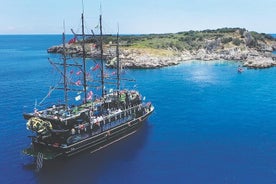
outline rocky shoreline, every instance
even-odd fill
[[[200,49],[196,51],[177,51],[169,48],[167,54],[157,54],[158,50],[154,53],[150,50],[145,49],[129,48],[125,47],[120,49],[120,59],[122,60],[122,64],[124,68],[135,68],[148,69],[165,67],[179,64],[186,61],[193,60],[209,61],[218,60],[237,61],[241,62],[244,67],[259,69],[262,68],[267,68],[271,67],[276,66],[276,61],[275,57],[272,53],[273,49],[265,51],[257,51],[254,49],[247,48],[242,50],[239,48],[234,48],[226,49],[214,52],[211,52],[206,49]],[[66,52],[75,57],[82,57],[82,48],[77,44],[66,44]],[[115,49],[109,48],[105,50],[104,54],[107,59],[107,65],[111,67],[115,67],[115,63],[112,63],[112,60],[115,56]],[[96,49],[91,49],[91,45],[89,50],[87,48],[87,57],[92,58],[100,58],[100,51]],[[61,53],[63,49],[61,45],[59,46],[54,46],[48,49],[48,53]]]
[[[180,49],[173,45],[174,44],[167,43],[168,47],[164,48],[137,47],[129,46],[120,47],[120,56],[121,62],[124,68],[158,68],[176,65],[186,61],[193,60],[210,61],[215,60],[240,61],[244,67],[259,69],[260,68],[266,68],[276,66],[276,56],[272,54],[276,49],[276,40],[272,38],[266,37],[262,33],[257,35],[261,38],[257,39],[250,32],[243,29],[235,29],[233,32],[224,34],[216,37],[201,38],[200,42],[195,39],[195,42],[202,44],[190,49]],[[114,60],[116,53],[115,48],[108,44],[104,44],[104,54],[107,66],[112,67],[116,67]],[[83,52],[80,43],[74,43],[72,44],[66,44],[66,53],[67,53],[74,57],[81,57]],[[100,58],[100,50],[92,43],[86,45],[86,57],[93,58]],[[54,46],[48,49],[48,53],[62,53],[63,49],[62,44],[58,46]],[[234,42],[234,39],[238,40],[238,43]],[[230,38],[230,41],[226,40]]]

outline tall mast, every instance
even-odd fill
[[[62,35],[63,45],[63,54],[62,52],[63,58],[63,78],[64,82],[63,80],[64,86],[64,97],[65,105],[65,109],[67,109],[68,105],[68,92],[67,94],[68,87],[66,74],[67,68],[66,69],[67,65],[66,55],[65,42],[65,33],[64,31]]]
[[[117,67],[116,65],[117,71],[117,90],[120,90],[120,68],[119,53],[119,32],[117,32],[117,40],[116,49],[116,53]]]
[[[100,60],[101,58],[101,79],[102,93],[102,97],[104,97],[104,70],[103,55],[103,40],[102,25],[102,14],[100,14],[100,44],[101,56]]]
[[[82,60],[83,58],[83,79],[84,95],[84,103],[88,102],[87,101],[87,88],[86,73],[86,57],[85,44],[85,40],[84,25],[84,14],[83,12],[81,16],[82,22],[82,49],[83,53],[82,56],[83,54]]]

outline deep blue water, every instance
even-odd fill
[[[25,121],[22,116],[23,111],[32,110],[35,99],[41,100],[47,93],[50,85],[54,82],[57,77],[47,59],[51,55],[47,54],[46,49],[51,46],[60,43],[60,36],[48,35],[37,35],[33,36],[0,36],[0,115],[0,139],[1,143],[0,160],[0,183],[163,183],[263,183],[276,183],[276,68],[260,70],[246,70],[240,74],[236,73],[239,62],[186,62],[180,65],[161,69],[147,70],[129,70],[128,74],[137,79],[137,87],[156,108],[155,112],[137,133],[126,139],[94,154],[86,152],[66,160],[61,160],[49,163],[38,174],[33,170],[30,164],[33,160],[29,157],[22,155],[20,151],[30,143],[27,137],[30,133],[25,128]]]

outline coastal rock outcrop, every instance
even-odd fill
[[[244,66],[250,68],[266,68],[276,66],[276,61],[272,59],[271,53],[267,52],[258,52],[257,50],[248,48],[242,49],[238,47],[226,49],[221,49],[214,51],[210,51],[210,47],[204,49],[203,48],[196,51],[188,51],[174,52],[174,54],[161,55],[155,54],[145,49],[132,49],[124,48],[120,49],[120,57],[123,68],[159,68],[168,66],[177,65],[182,62],[189,60],[202,60],[206,61],[219,60],[225,60],[242,61]],[[66,52],[70,55],[76,57],[80,57],[82,54],[82,48],[78,45],[72,45],[66,44]],[[115,49],[107,49],[104,53],[107,59],[107,66],[112,67],[116,67],[116,64],[112,60],[115,56]],[[90,48],[87,52],[87,57],[94,58],[100,58],[100,51],[96,49],[92,49]],[[62,46],[54,46],[48,49],[48,53],[63,53],[63,50]],[[265,49],[268,50],[268,48]]]
[[[247,59],[243,64],[243,66],[250,68],[267,68],[271,67],[276,66],[276,61],[271,58],[272,57],[266,57],[259,56],[255,57],[251,57],[247,58]]]
[[[250,68],[264,68],[271,67],[276,65],[272,52],[276,50],[276,39],[269,35],[250,32],[244,29],[236,28],[223,28],[225,29],[212,30],[208,30],[200,32],[193,31],[174,34],[162,35],[134,36],[123,38],[125,42],[133,41],[133,45],[144,45],[142,46],[126,46],[120,47],[120,57],[122,66],[126,68],[157,68],[175,65],[188,60],[203,60],[207,61],[216,60],[226,60],[239,61],[243,63],[243,66]],[[104,43],[104,56],[108,67],[116,67],[114,58],[116,57],[116,50],[108,43]],[[65,52],[74,57],[80,57],[83,53],[81,45],[79,43],[65,44]],[[92,43],[86,45],[86,57],[93,58],[100,58],[100,50]],[[63,53],[63,45],[58,46],[54,46],[48,49],[49,53]]]
[[[130,49],[120,49],[120,56],[122,67],[127,68],[157,68],[169,66],[176,65],[180,63],[180,58],[176,56],[162,55],[156,55],[152,53],[146,49],[142,50]],[[107,61],[107,66],[112,67],[116,67],[114,60],[115,59],[112,59]],[[115,56],[115,52],[111,55]],[[108,53],[112,53],[111,51]]]

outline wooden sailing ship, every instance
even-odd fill
[[[105,77],[103,59],[103,41],[102,26],[101,21],[102,17],[100,14],[100,33],[98,36],[92,35],[97,39],[97,43],[100,43],[99,47],[101,56],[100,63],[96,64],[92,70],[100,69],[100,81],[101,95],[97,96],[93,95],[93,92],[88,90],[90,87],[86,61],[86,51],[85,47],[87,35],[84,32],[84,17],[82,12],[82,33],[78,35],[73,32],[75,36],[74,41],[80,42],[83,51],[81,64],[68,62],[70,57],[65,48],[65,35],[63,32],[63,42],[62,63],[56,63],[51,60],[48,61],[57,69],[63,78],[62,87],[56,87],[51,90],[62,89],[64,92],[64,102],[56,104],[41,110],[36,107],[34,112],[22,114],[27,121],[27,129],[34,133],[31,137],[31,146],[23,150],[23,153],[34,157],[40,161],[54,159],[59,157],[70,156],[85,150],[96,151],[133,133],[138,129],[154,110],[150,102],[143,102],[143,98],[137,90],[121,89],[120,83],[122,79],[120,74],[121,70],[119,56],[119,38],[117,33],[117,39],[116,50],[117,55],[116,80],[116,89],[107,91],[105,87],[105,80],[109,77]],[[72,91],[77,92],[78,96],[75,97],[75,100],[79,100],[84,95],[82,103],[76,104],[70,104],[68,93]],[[68,68],[79,68],[78,75],[82,75],[81,79],[73,82]],[[76,89],[77,87],[82,89]]]

